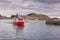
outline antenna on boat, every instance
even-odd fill
[[[21,13],[19,11],[19,17],[21,17]]]

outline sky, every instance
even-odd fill
[[[34,13],[41,14],[45,14],[51,16],[58,16],[59,18],[60,14],[60,0],[0,0],[0,14],[4,16],[15,15],[17,12],[22,15],[25,15],[33,12]]]

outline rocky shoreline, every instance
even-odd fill
[[[60,19],[57,18],[53,18],[49,20],[46,20],[46,24],[58,25],[60,25]]]
[[[30,13],[31,14],[24,15],[20,15],[18,16],[25,18],[23,19],[33,20],[37,19],[38,20],[46,20],[46,24],[49,24],[60,25],[60,19],[58,18],[50,18],[49,16],[42,14]],[[16,18],[16,15],[11,15],[11,17],[7,17],[3,16],[0,15],[0,19],[12,19]]]

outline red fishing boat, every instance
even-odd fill
[[[24,20],[21,16],[20,19],[17,12],[15,22],[12,23],[15,25],[20,26],[24,26]]]
[[[24,26],[24,19],[20,18],[19,17],[18,21],[13,22],[14,25],[20,26]]]
[[[24,26],[24,20],[22,19],[18,19],[20,20],[12,23],[15,25],[20,26]]]

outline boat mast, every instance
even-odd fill
[[[21,13],[19,11],[19,18],[21,18]]]

